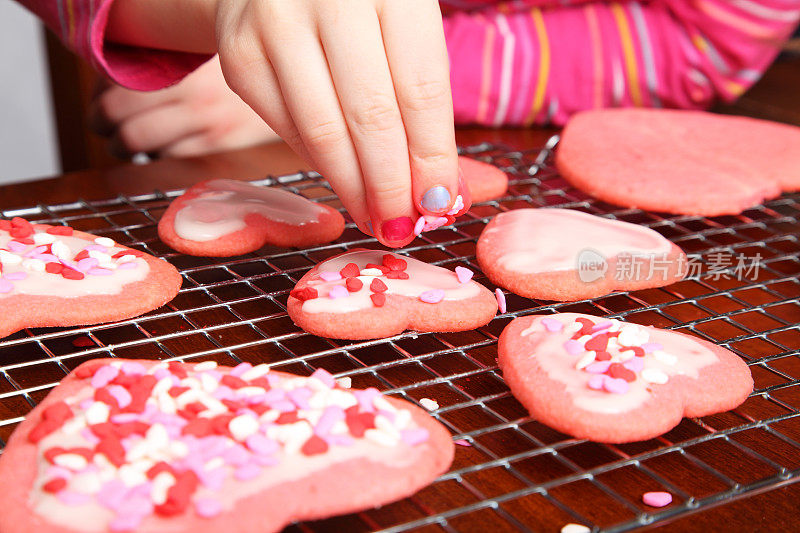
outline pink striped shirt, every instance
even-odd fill
[[[449,51],[456,122],[489,125],[563,124],[572,113],[589,108],[620,106],[705,108],[716,100],[733,101],[760,77],[800,20],[800,0],[644,0],[624,2],[581,0],[442,0],[445,33]],[[155,90],[176,82],[208,58],[200,55],[123,47],[103,40],[111,0],[20,0],[78,53],[118,83],[134,89]]]

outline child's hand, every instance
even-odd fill
[[[276,135],[253,110],[228,88],[222,75],[218,60],[214,58],[174,86],[156,92],[138,92],[107,83],[91,102],[90,123],[97,133],[110,138],[109,149],[115,156],[126,157],[138,152],[155,153],[162,156],[189,156],[243,147],[278,139]]]
[[[457,161],[447,55],[438,3],[433,0],[221,0],[216,7],[216,29],[221,68],[229,85],[282,137],[327,178],[360,228],[370,233],[370,221],[375,235],[388,246],[403,246],[413,239],[413,225],[420,214],[439,214],[450,210],[459,191]]]

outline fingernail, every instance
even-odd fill
[[[367,234],[371,236],[374,236],[374,231],[373,226],[371,221],[366,221],[365,225],[367,230]]]
[[[423,196],[420,203],[425,210],[433,212],[438,212],[444,210],[449,206],[451,198],[450,194],[447,188],[441,185],[437,185],[429,189]]]
[[[389,241],[402,241],[412,234],[414,227],[414,221],[409,217],[400,217],[384,221],[381,227],[383,238]]]

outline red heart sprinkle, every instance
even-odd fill
[[[73,269],[64,267],[61,273],[62,277],[66,279],[77,280],[81,280],[85,277],[83,273]]]
[[[355,277],[351,277],[346,279],[346,287],[349,292],[357,292],[363,288],[363,282],[359,279]]]
[[[340,270],[340,273],[343,279],[344,278],[357,277],[360,273],[358,266],[354,263],[348,263],[345,267]]]
[[[381,280],[376,278],[371,282],[370,287],[371,291],[378,293],[382,293],[387,291],[388,289],[387,285]]]
[[[317,298],[318,296],[318,291],[314,288],[310,287],[306,287],[302,289],[295,289],[290,292],[290,296],[295,298],[301,301],[301,302]]]
[[[392,270],[385,275],[389,279],[398,279],[405,280],[409,279],[409,275],[405,272],[398,270]]]
[[[50,226],[46,231],[46,233],[54,235],[69,236],[73,235],[73,228],[66,226]]]
[[[45,265],[45,269],[47,273],[54,274],[60,274],[62,271],[64,267],[61,263],[51,262],[50,262]]]
[[[611,377],[619,379],[619,378],[623,379],[627,382],[632,382],[636,380],[636,374],[632,371],[619,363],[612,363],[606,373]]]
[[[375,307],[383,307],[385,303],[386,299],[386,297],[384,293],[374,293],[370,295],[370,297]]]
[[[50,480],[43,485],[42,488],[43,491],[49,493],[54,494],[59,492],[66,487],[67,481],[61,477],[57,477]]]
[[[391,254],[385,254],[382,259],[384,265],[391,270],[401,271],[407,269],[407,262],[404,260]]]
[[[607,347],[609,338],[607,334],[600,334],[590,339],[585,344],[585,349],[589,351],[605,351]]]
[[[603,361],[610,360],[611,356],[608,352],[604,351],[599,351],[596,353],[595,360],[598,361]]]
[[[316,435],[312,435],[304,444],[301,449],[302,453],[307,456],[316,455],[324,453],[328,451],[328,445],[326,441],[320,437]]]

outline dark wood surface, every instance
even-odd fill
[[[69,202],[79,199],[102,200],[121,194],[134,195],[186,187],[202,179],[217,178],[251,179],[271,175],[283,175],[307,168],[285,145],[276,144],[198,158],[159,161],[145,166],[124,165],[110,169],[75,172],[39,181],[0,187],[0,210]],[[794,483],[800,472],[789,470],[782,486],[771,486],[762,491],[727,498],[674,520],[658,524],[659,528],[671,531],[788,531],[800,529],[797,519],[800,508],[800,485]],[[720,111],[761,117],[800,125],[800,59],[796,56],[783,59],[774,66],[765,78],[735,105],[719,106]],[[501,130],[463,129],[458,132],[459,144],[469,146],[483,142],[500,143],[519,149],[541,146],[553,131],[505,129]],[[566,520],[563,511],[533,494],[528,496],[523,506],[521,498],[500,506],[514,517],[530,516],[529,524],[548,524],[547,530]],[[709,447],[707,460],[723,470],[727,462],[730,478],[746,484],[759,479],[763,465],[745,461],[738,463],[734,455],[726,456],[726,451]],[[689,467],[678,469],[674,463],[665,471],[659,471],[656,463],[650,467],[690,493],[712,491],[714,482],[703,477],[703,472]],[[485,509],[450,521],[452,527],[466,531],[509,528],[508,522],[499,523]],[[460,498],[468,498],[458,486],[449,493],[446,482],[425,494],[425,503],[435,511],[439,505],[445,508]],[[372,516],[372,524],[377,527],[384,516],[390,525],[397,517],[389,518],[393,513],[402,515],[407,510],[402,503],[386,507]],[[747,445],[767,456],[772,452],[780,454],[768,439],[754,435]],[[494,481],[482,487],[483,494],[515,490],[516,480]],[[581,494],[578,488],[573,496],[565,495],[561,501],[576,507],[591,506],[592,493]],[[623,471],[615,471],[622,478],[608,483],[618,490],[625,486],[637,487],[635,478],[626,479]],[[703,421],[717,430],[732,425],[725,415]],[[786,434],[796,439],[800,436],[800,429],[796,418],[784,427]],[[580,456],[599,465],[603,462],[599,449]],[[619,455],[642,453],[635,445],[619,448]],[[755,357],[763,355],[755,344],[741,350]],[[800,407],[795,391],[792,397],[784,400],[791,406]],[[468,463],[465,454],[474,453],[469,449],[459,450],[462,465]],[[755,401],[748,408],[752,414],[761,408]],[[785,344],[800,345],[799,336],[795,336]],[[756,388],[764,387],[763,378],[756,376]],[[548,469],[542,461],[539,472],[546,477]],[[184,353],[191,352],[194,347],[190,344],[182,348]],[[480,486],[477,477],[471,481],[472,486]],[[543,441],[547,436],[537,435]]]

